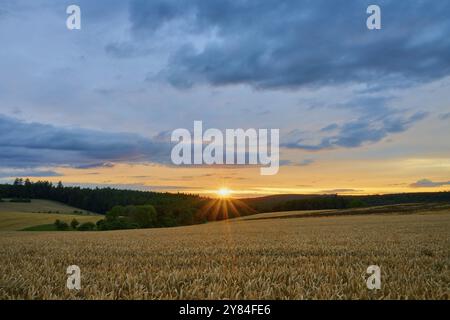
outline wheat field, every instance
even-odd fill
[[[42,213],[57,212],[61,214],[72,214],[74,211],[85,214],[90,214],[90,212],[88,211],[69,206],[59,202],[49,200],[37,199],[31,199],[29,203],[11,202],[7,200],[4,202],[0,202],[0,213],[11,212],[36,213]]]
[[[75,232],[0,232],[0,299],[449,299],[450,281],[449,263],[450,255],[450,211],[422,214],[394,215],[380,215],[228,221],[178,228],[83,233]],[[66,267],[76,264],[81,268],[81,291],[66,290]],[[380,265],[382,289],[373,291],[366,288],[366,270],[369,265]]]

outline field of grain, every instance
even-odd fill
[[[90,212],[76,208],[57,202],[48,200],[36,199],[32,199],[30,203],[24,203],[10,202],[7,200],[4,202],[0,202],[0,213],[7,212],[12,212],[35,213],[52,213],[69,214],[73,214],[75,211],[80,213],[89,214]]]
[[[385,216],[379,215],[256,220],[252,221],[227,221],[179,228],[80,233],[76,232],[0,232],[0,299],[449,299],[450,281],[449,263],[450,255],[450,212]],[[369,265],[380,265],[382,272],[382,289],[377,291],[368,290],[365,282],[366,270]],[[66,289],[66,267],[76,264],[81,268],[82,289],[78,292]]]
[[[68,223],[74,219],[78,220],[80,223],[89,222],[96,222],[103,217],[99,215],[95,215],[85,211],[56,202],[44,200],[33,200],[29,203],[22,203],[0,202],[0,231],[8,231],[19,230],[40,225],[51,224],[57,219],[64,221]]]

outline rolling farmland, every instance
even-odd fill
[[[22,203],[0,202],[0,231],[9,231],[20,230],[31,227],[42,225],[51,224],[57,219],[65,221],[69,223],[72,219],[77,219],[80,223],[89,222],[94,222],[94,223],[102,218],[102,216],[94,214],[53,201],[33,199],[30,203]]]

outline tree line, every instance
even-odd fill
[[[409,193],[397,194],[375,195],[350,196],[330,195],[314,195],[309,197],[304,195],[299,195],[299,199],[284,201],[277,201],[276,197],[270,202],[266,201],[251,200],[251,204],[256,211],[263,212],[290,211],[305,210],[347,209],[354,208],[368,207],[390,205],[412,203],[450,203],[450,192],[429,192],[427,193]]]

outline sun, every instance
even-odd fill
[[[226,188],[221,188],[216,192],[219,197],[222,198],[227,198],[231,196],[232,191],[230,189]]]

